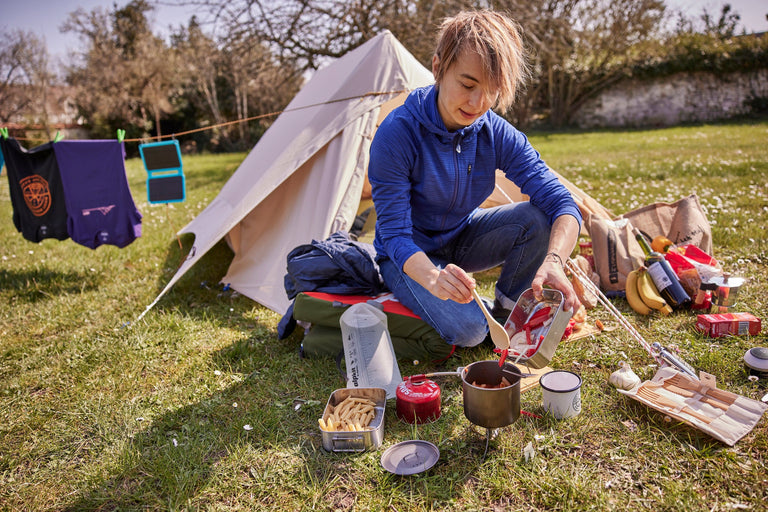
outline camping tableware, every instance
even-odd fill
[[[495,346],[501,350],[505,350],[509,348],[510,343],[508,333],[502,325],[494,319],[483,303],[480,297],[475,289],[472,290],[473,297],[485,316],[489,326],[489,330],[491,338],[493,341]]]
[[[439,458],[440,453],[438,448],[430,442],[418,440],[409,440],[394,445],[386,450],[382,455],[381,460],[381,464],[386,470],[398,475],[412,475],[426,471],[435,465]]]
[[[581,377],[573,372],[561,370],[556,370],[544,374],[540,379],[540,384],[542,391],[542,399],[544,409],[551,413],[556,419],[563,419],[577,415],[581,409],[581,401],[580,392],[582,381]]]
[[[323,449],[330,452],[361,452],[381,446],[384,434],[384,424],[386,404],[386,390],[382,388],[345,388],[335,390],[330,396],[323,414],[324,419],[330,412],[330,408],[334,407],[348,397],[368,398],[375,402],[375,416],[369,425],[370,429],[356,432],[334,431],[326,431],[321,429]]]
[[[463,404],[465,417],[473,424],[490,429],[508,426],[516,421],[520,414],[520,370],[515,366],[508,363],[501,368],[495,360],[487,360],[472,363],[466,367],[462,373]],[[502,383],[502,376],[512,385],[499,388],[490,387],[484,388],[480,385],[497,386]]]
[[[680,400],[673,399],[668,396],[664,396],[646,386],[642,386],[637,390],[637,395],[662,407],[673,409],[679,409],[679,411],[708,424],[712,422],[712,418],[696,411],[690,407],[687,406]]]
[[[441,414],[441,391],[439,386],[433,381],[420,376],[408,377],[399,384],[396,391],[396,415],[403,421],[410,423],[425,423],[433,421],[439,418]]]
[[[768,379],[768,348],[762,347],[754,347],[747,351],[744,356],[744,363],[751,375],[755,375],[762,379]]]

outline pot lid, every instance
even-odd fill
[[[744,358],[745,364],[752,369],[764,371],[768,370],[768,348],[762,347],[754,347],[746,352]]]
[[[415,440],[409,440],[394,445],[385,451],[382,455],[381,460],[381,464],[386,470],[398,475],[412,475],[426,471],[435,465],[439,458],[439,449],[433,444],[427,441]]]
[[[728,274],[723,274],[722,276],[718,276],[711,278],[708,282],[709,286],[719,287],[725,287],[733,289],[736,289],[740,287],[745,283],[746,279],[742,277],[731,276]]]

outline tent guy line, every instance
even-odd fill
[[[142,143],[152,141],[159,141],[164,139],[177,137],[190,134],[257,120],[272,117],[278,116],[284,113],[307,109],[320,106],[370,97],[389,95],[397,95],[410,91],[402,88],[401,90],[370,92],[364,94],[330,100],[313,104],[268,113],[237,120],[225,122],[214,125],[202,127],[186,131],[153,137],[135,138],[121,139],[125,142],[137,142]],[[16,137],[16,140],[26,141],[47,142],[47,139],[29,138]]]

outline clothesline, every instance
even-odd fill
[[[401,94],[409,91],[403,88],[402,90],[377,92],[369,92],[364,94],[331,100],[268,113],[237,120],[225,122],[213,125],[171,134],[152,137],[135,138],[123,139],[123,142],[139,142],[160,141],[164,139],[173,138],[214,129],[276,116],[284,113],[297,111],[324,105],[376,96]],[[47,139],[14,137],[18,140],[47,142]]]

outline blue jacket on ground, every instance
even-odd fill
[[[378,258],[389,257],[401,268],[408,258],[418,251],[431,252],[445,245],[466,226],[481,203],[492,193],[495,183],[495,172],[498,168],[529,197],[531,202],[546,214],[551,224],[559,215],[572,214],[581,224],[582,216],[569,191],[558,180],[531,145],[526,136],[497,114],[490,110],[470,126],[454,132],[447,131],[438,111],[435,85],[414,90],[407,98],[404,104],[391,112],[381,124],[371,145],[368,173],[377,215],[376,234],[374,242]]]

